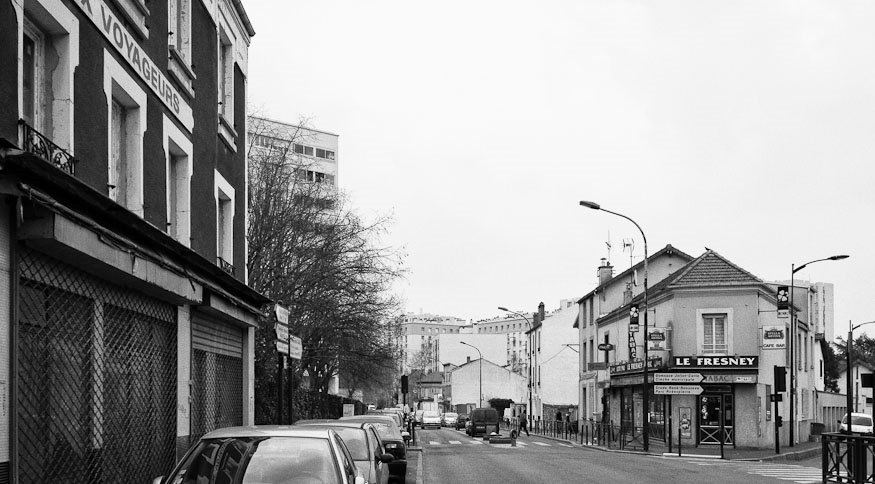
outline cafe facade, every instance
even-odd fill
[[[602,390],[604,407],[592,413],[633,435],[642,431],[645,390],[649,391],[650,440],[680,439],[684,446],[719,445],[721,438],[726,446],[767,448],[775,446],[775,414],[783,416],[785,424],[777,429],[781,445],[789,444],[789,396],[785,391],[776,407],[769,396],[775,392],[774,367],[790,365],[787,335],[789,319],[780,318],[777,310],[776,285],[767,283],[713,251],[709,250],[648,288],[647,308],[642,293],[595,320],[598,341],[619,342],[608,353],[607,371],[588,372],[594,386]],[[815,371],[810,373],[819,357],[820,347],[804,322],[807,317],[804,305],[797,308],[799,319],[797,360],[800,370],[797,398],[797,441],[808,438],[807,420],[812,419],[814,402],[808,396],[816,393],[809,383],[817,380]],[[648,379],[644,384],[644,312],[648,315]],[[633,318],[636,305],[639,323],[636,332]]]

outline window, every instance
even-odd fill
[[[167,204],[167,233],[186,246],[190,246],[190,205],[191,201],[190,192],[192,169],[190,154],[192,150],[191,142],[176,126],[169,118],[164,116],[165,154],[167,161],[167,178],[166,182]]]
[[[233,268],[232,264],[234,259],[233,240],[234,198],[234,188],[217,172],[215,172],[215,193],[217,216],[217,263],[223,267],[226,271],[233,273]]]
[[[22,28],[20,65],[22,73],[20,96],[22,110],[20,115],[25,122],[63,150],[73,154],[73,72],[78,64],[79,46],[79,34],[78,17],[64,3],[45,0],[29,0],[17,3],[24,5],[24,14]],[[22,140],[22,145],[27,145],[26,140]]]
[[[109,145],[109,157],[107,183],[107,193],[108,197],[143,218],[143,130],[146,124],[146,93],[114,58],[110,52],[104,50],[104,91],[107,97],[109,117],[108,129]]]
[[[704,336],[703,351],[706,353],[727,353],[726,334],[726,316],[722,314],[703,315],[703,322]]]
[[[169,51],[168,72],[177,82],[183,90],[193,97],[194,93],[192,86],[192,82],[196,77],[191,67],[191,0],[170,0],[168,4],[168,47]]]
[[[234,126],[234,39],[230,37],[225,27],[219,27],[218,77],[219,131],[221,137],[232,150],[236,150],[236,133]]]

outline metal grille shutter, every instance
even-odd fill
[[[243,425],[243,332],[241,328],[208,319],[201,315],[192,314],[192,354],[191,379],[192,383],[190,436],[192,443],[208,432],[223,427]]]
[[[231,357],[242,358],[243,333],[242,329],[228,325],[209,320],[202,317],[193,316],[192,321],[192,348],[195,350],[200,350]]]

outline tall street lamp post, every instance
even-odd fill
[[[623,218],[634,224],[641,234],[644,244],[644,283],[643,287],[644,307],[644,338],[643,393],[643,449],[646,453],[649,449],[649,427],[650,419],[649,396],[650,387],[648,379],[648,369],[649,364],[648,353],[648,314],[649,312],[647,288],[648,290],[648,255],[646,235],[638,223],[626,215],[604,209],[598,203],[587,201],[579,201],[581,206],[596,210],[600,210]]]
[[[532,379],[531,356],[531,342],[527,340],[526,357],[527,355],[527,382],[528,400],[527,415],[532,416]],[[507,312],[523,318],[526,322],[530,332],[532,328],[532,323],[524,314],[514,311],[512,311],[504,307],[498,307],[499,310]],[[530,339],[533,336],[529,336]]]
[[[811,261],[797,267],[791,263],[790,305],[791,319],[790,346],[790,381],[791,385],[790,392],[790,406],[789,410],[790,415],[789,446],[794,446],[795,442],[796,415],[795,412],[796,388],[796,363],[795,358],[796,326],[796,319],[794,301],[794,297],[795,289],[794,285],[795,281],[795,273],[803,269],[807,266],[813,263],[823,261],[831,261],[847,259],[849,255],[835,255],[830,257]]]
[[[847,369],[846,372],[846,403],[847,407],[846,416],[847,421],[846,433],[851,433],[852,419],[851,415],[855,411],[854,404],[852,369],[852,351],[853,331],[861,326],[875,323],[875,321],[866,322],[851,326],[851,321],[849,321],[849,327],[848,338],[846,344]]]
[[[483,362],[482,354],[476,346],[460,341],[460,343],[464,345],[469,346],[477,350],[479,357],[479,385],[478,406],[483,407],[482,399],[483,395],[482,388],[482,360]]]

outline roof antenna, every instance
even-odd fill
[[[610,240],[610,231],[608,231],[607,241],[605,242],[607,249],[607,261],[609,264],[611,257],[611,250],[612,246]]]

